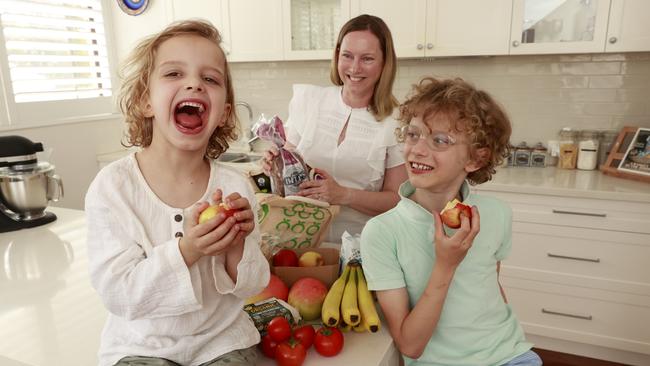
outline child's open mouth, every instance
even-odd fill
[[[416,174],[422,174],[430,172],[433,170],[433,167],[420,163],[414,162],[410,162],[409,165],[411,172],[415,173]]]
[[[206,109],[205,105],[199,101],[182,101],[176,106],[174,114],[177,127],[181,132],[189,134],[197,134],[203,129]]]

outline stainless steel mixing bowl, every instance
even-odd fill
[[[0,209],[8,216],[16,220],[32,220],[40,218],[46,215],[44,211],[51,201],[57,202],[64,194],[62,181],[58,175],[54,174],[54,166],[48,163],[42,162],[35,168],[28,170],[16,170],[8,168],[4,168],[0,169]]]

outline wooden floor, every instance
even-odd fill
[[[600,360],[562,353],[533,348],[534,351],[542,358],[544,366],[621,366],[625,364]]]

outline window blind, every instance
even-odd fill
[[[15,103],[91,98],[111,96],[111,85],[104,24],[100,0],[0,0],[0,24],[2,28],[13,95]]]

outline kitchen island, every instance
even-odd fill
[[[0,273],[0,348],[0,366],[88,366],[97,364],[97,353],[102,329],[108,313],[90,283],[86,247],[86,226],[84,211],[52,207],[47,210],[58,215],[58,221],[35,228],[0,234],[0,249],[3,259],[3,269]],[[337,356],[330,358],[320,356],[312,348],[304,365],[397,365],[399,356],[385,327],[376,334],[349,332],[345,334],[345,349]],[[273,361],[260,354],[259,365],[275,365]]]

